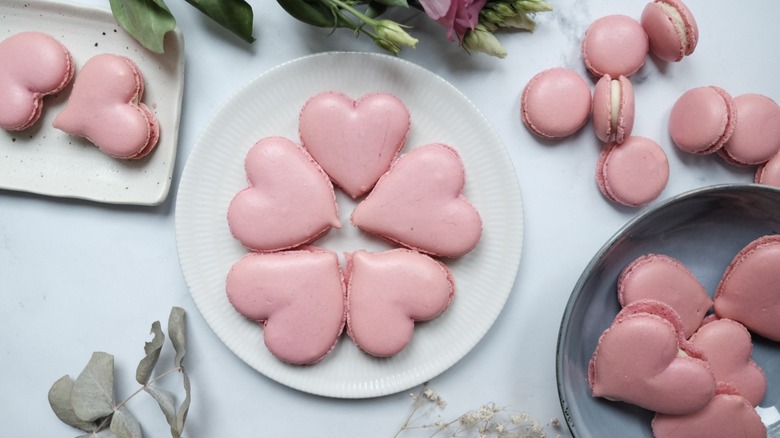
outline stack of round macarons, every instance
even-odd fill
[[[622,308],[610,326],[602,333],[589,364],[588,377],[593,396],[628,402],[657,413],[652,422],[653,435],[658,438],[679,438],[693,436],[729,436],[766,437],[766,428],[754,408],[761,403],[767,392],[767,380],[763,370],[752,358],[752,334],[780,343],[780,326],[776,322],[780,315],[780,235],[768,235],[757,238],[743,247],[725,270],[712,299],[692,272],[680,261],[664,254],[647,254],[639,257],[624,267],[617,280],[617,297]]]
[[[669,120],[669,130],[672,140],[679,149],[685,152],[704,155],[716,153],[729,163],[739,166],[758,166],[754,182],[780,186],[780,106],[772,99],[762,94],[748,93],[733,97],[725,90],[716,86],[703,86],[691,89],[682,94],[672,108]]]
[[[596,138],[605,144],[598,160],[596,178],[598,187],[607,199],[623,205],[635,207],[646,204],[657,198],[666,186],[669,176],[668,159],[662,147],[652,139],[632,135],[635,115],[635,94],[629,77],[642,68],[649,52],[666,62],[678,62],[695,50],[698,40],[698,27],[692,14],[685,4],[678,0],[656,0],[647,4],[641,16],[641,22],[622,14],[609,15],[595,20],[586,31],[582,44],[582,54],[585,67],[596,80],[592,96],[586,80],[571,69],[555,68],[544,71],[533,77],[524,89],[521,105],[522,120],[534,134],[550,139],[558,139],[571,135],[585,125],[591,115]]]

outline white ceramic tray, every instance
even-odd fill
[[[51,121],[65,105],[71,85],[56,96],[45,97],[42,117],[35,125],[21,132],[0,131],[0,189],[28,192],[51,196],[77,198],[116,204],[156,205],[164,201],[168,195],[176,155],[183,88],[184,58],[183,38],[178,28],[166,36],[164,54],[158,55],[145,49],[116,24],[110,11],[41,0],[3,0],[0,4],[1,21],[0,41],[22,31],[42,31],[56,38],[72,52],[77,71],[90,57],[103,53],[113,53],[128,56],[137,63],[145,78],[145,90],[143,101],[156,115],[160,124],[161,136],[156,150],[146,158],[139,160],[117,160],[102,153],[87,140],[71,136],[50,126]]]

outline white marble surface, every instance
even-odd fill
[[[171,196],[159,207],[116,206],[0,191],[0,395],[0,412],[5,436],[76,436],[76,431],[60,423],[49,408],[46,395],[51,383],[66,373],[76,377],[94,351],[106,351],[117,356],[117,392],[124,397],[135,389],[133,375],[152,320],[166,320],[171,306],[182,306],[188,313],[189,350],[186,359],[192,382],[193,400],[185,435],[193,437],[281,436],[394,436],[412,403],[407,392],[368,400],[341,400],[309,395],[274,383],[240,361],[215,336],[193,305],[179,267],[174,236],[175,192],[188,155],[202,129],[220,105],[248,80],[285,61],[316,52],[335,50],[379,51],[370,41],[340,29],[333,34],[297,23],[273,2],[254,1],[256,42],[250,47],[212,24],[184,2],[168,2],[185,36],[186,79],[179,147]],[[645,1],[553,0],[555,12],[538,15],[536,32],[499,35],[509,54],[505,60],[467,54],[444,39],[441,27],[418,16],[409,20],[421,42],[415,50],[405,50],[401,56],[440,75],[462,91],[486,115],[504,141],[515,166],[523,194],[525,242],[518,278],[504,310],[488,334],[464,359],[429,383],[449,404],[427,422],[450,419],[490,401],[526,413],[544,423],[561,416],[555,380],[555,348],[561,316],[573,286],[593,254],[622,225],[642,210],[619,207],[606,201],[595,186],[594,171],[600,146],[589,125],[565,142],[541,142],[526,131],[518,116],[519,96],[529,78],[546,67],[566,66],[585,74],[580,55],[580,40],[592,19],[618,12],[638,18]],[[780,101],[779,3],[774,0],[689,0],[689,5],[700,25],[700,43],[694,54],[680,63],[668,64],[650,59],[633,78],[637,103],[634,133],[656,139],[670,156],[671,178],[660,199],[717,182],[751,182],[752,169],[737,169],[714,157],[693,157],[676,152],[667,134],[666,121],[671,105],[687,89],[702,85],[719,85],[734,95],[756,91]],[[144,421],[146,436],[167,437],[167,427],[148,399],[137,397],[129,405]],[[548,436],[569,436],[566,426],[547,429]],[[108,7],[103,0],[81,0],[85,5]]]

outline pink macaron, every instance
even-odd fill
[[[636,207],[644,205],[656,199],[666,186],[669,176],[669,166],[667,156],[659,144],[648,138],[637,136],[630,136],[621,144],[614,142],[608,144],[602,151],[599,158],[596,177],[598,186],[605,197],[614,202],[631,207]]]
[[[670,62],[678,62],[685,56],[691,55],[695,49],[698,42],[698,27],[695,19],[686,5],[681,0],[656,0],[647,4],[641,16],[641,23],[648,36],[650,52],[662,60]]]
[[[760,94],[750,93],[734,97],[734,103],[736,107],[737,121],[732,135],[719,152],[728,162],[738,165],[752,165],[764,163],[774,156],[780,149],[780,106],[770,98]]]
[[[778,153],[757,168],[754,179],[756,183],[780,187],[780,153]]]
[[[690,153],[699,154],[709,154],[717,151],[728,141],[734,131],[737,119],[736,106],[731,95],[721,88],[714,86],[695,87],[687,91],[676,101],[671,111],[669,119],[669,131],[673,141],[680,150]]]
[[[635,112],[635,97],[631,82],[624,76],[613,78],[607,74],[596,83],[593,98],[593,124],[596,135],[601,141],[607,143],[613,141],[621,143],[630,136],[633,128]]]
[[[640,69],[644,63],[649,49],[648,36],[640,23],[634,19],[625,15],[616,14],[603,17],[593,22],[587,30],[582,43],[582,52],[585,65],[592,74],[598,77],[608,74],[613,77],[630,76]]]
[[[566,137],[578,131],[587,121],[590,114],[592,98],[590,88],[582,76],[572,70],[560,67],[556,67],[542,71],[531,78],[523,90],[520,109],[523,122],[534,134],[545,138],[554,139]]]

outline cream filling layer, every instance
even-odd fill
[[[618,126],[619,118],[620,105],[622,96],[621,86],[619,80],[613,79],[610,83],[611,89],[610,98],[611,96],[610,113],[610,120],[611,132],[616,132]]]
[[[681,41],[683,45],[685,53],[687,51],[689,46],[687,29],[683,18],[679,11],[673,6],[668,3],[662,1],[658,3],[663,9],[672,19],[673,23],[676,25],[680,32],[681,37]]]

